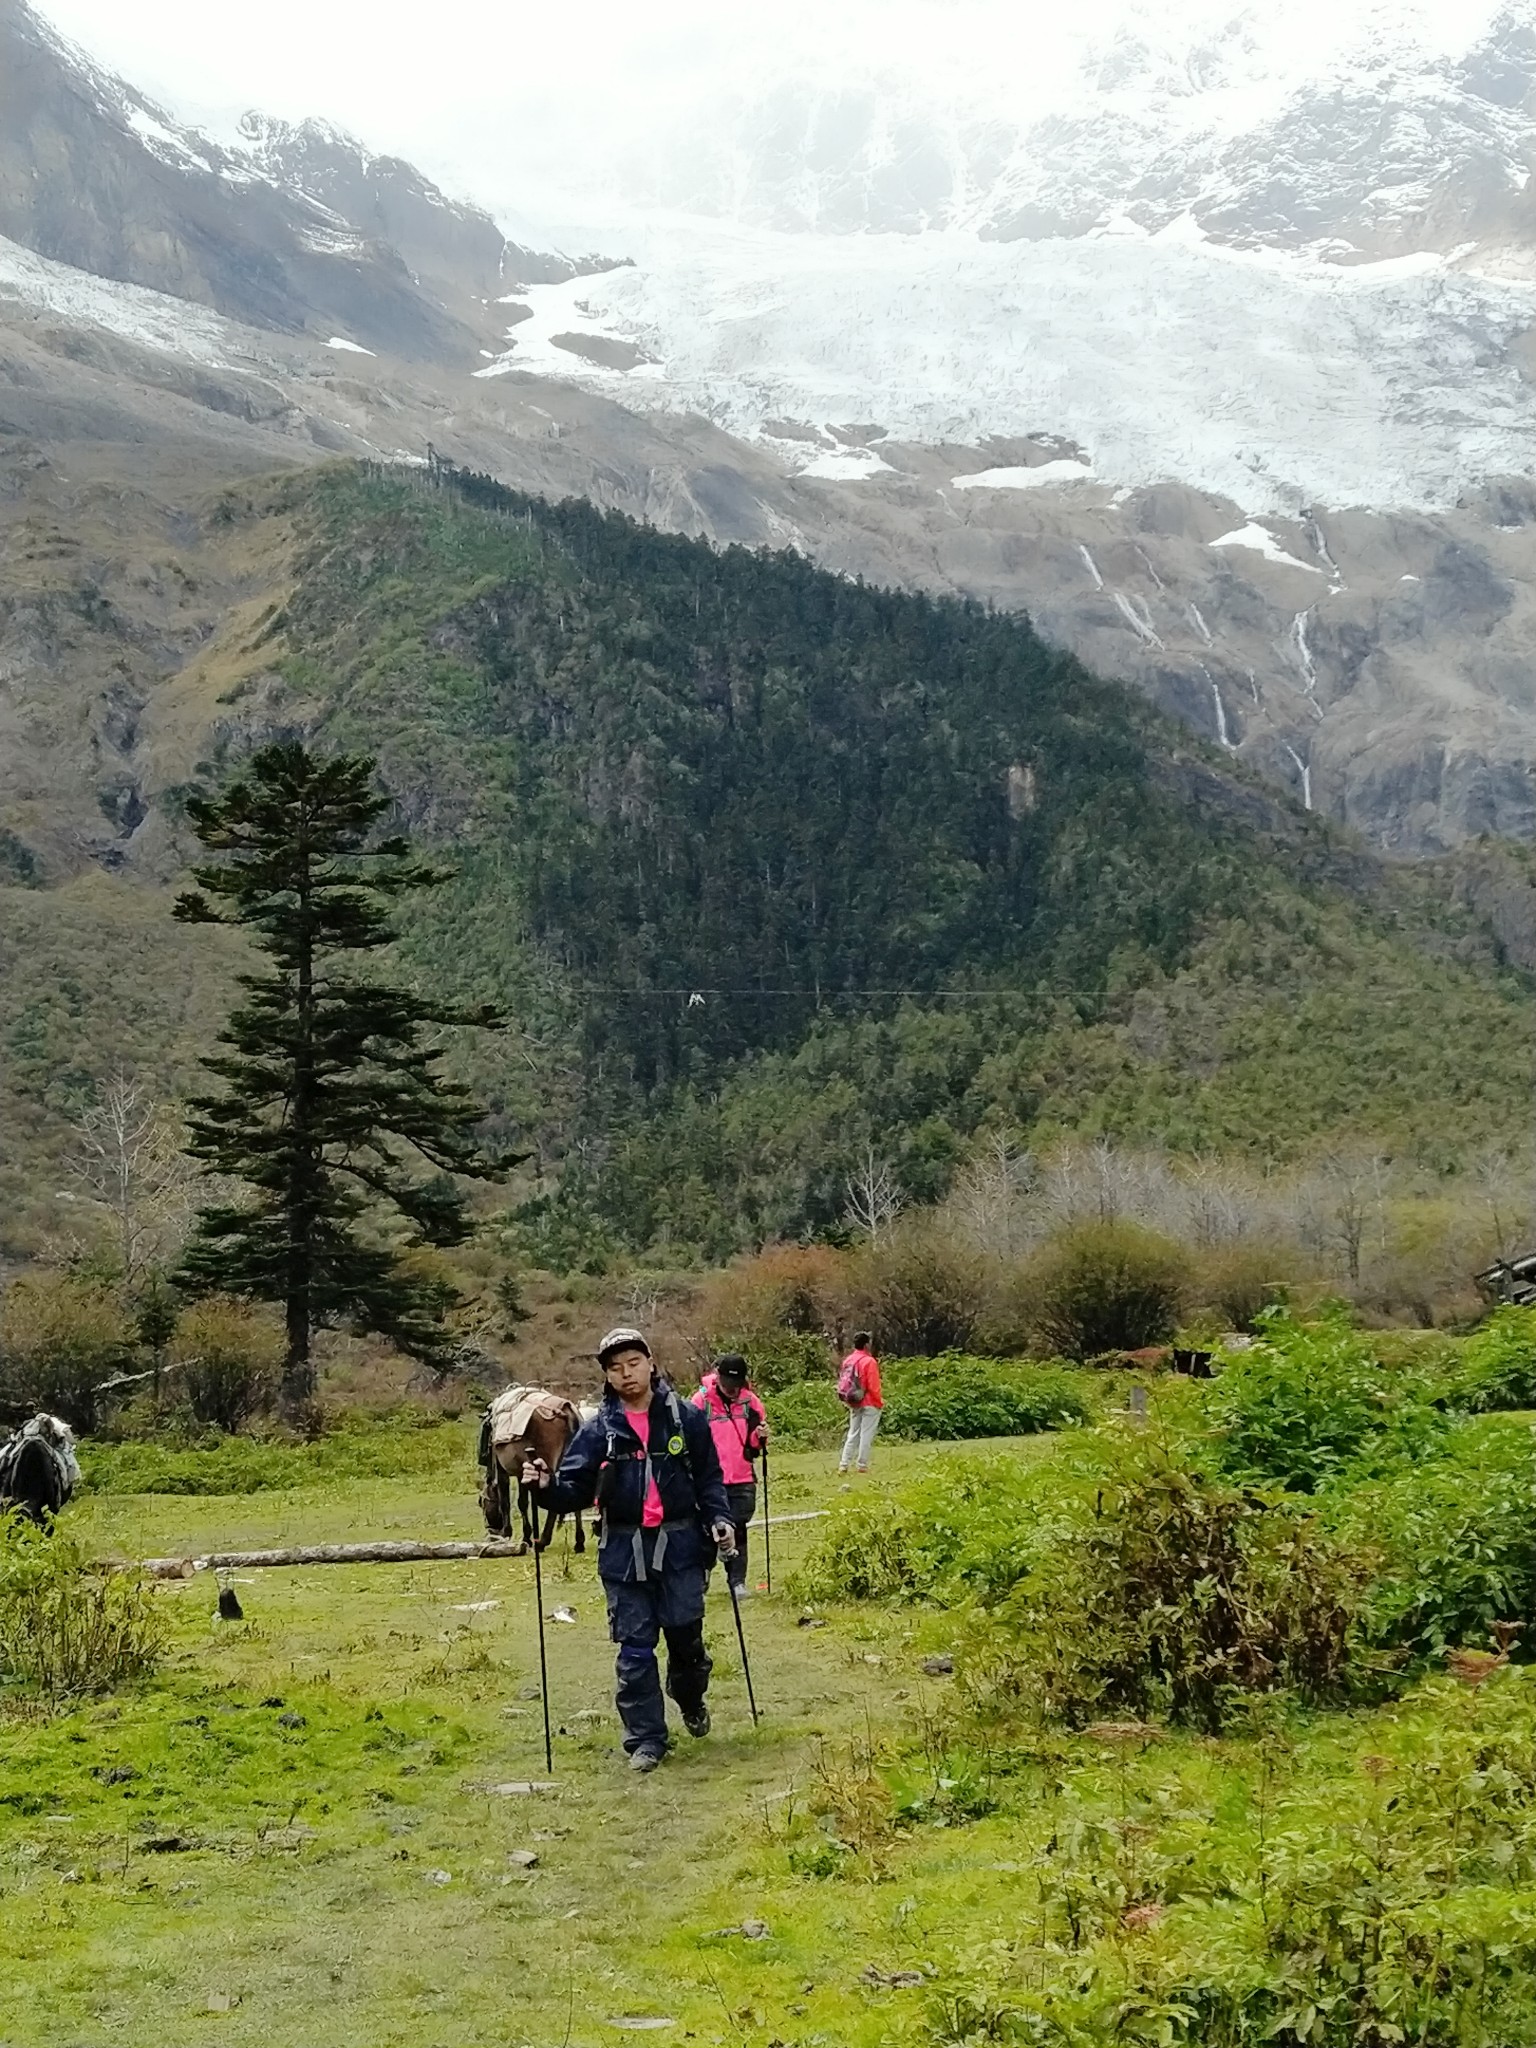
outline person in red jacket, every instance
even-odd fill
[[[872,1340],[869,1331],[855,1332],[853,1350],[842,1360],[837,1387],[838,1396],[849,1409],[849,1425],[838,1470],[844,1474],[854,1467],[861,1473],[868,1471],[871,1451],[883,1409],[879,1364],[869,1347]]]
[[[762,1453],[769,1435],[763,1403],[750,1385],[747,1361],[739,1354],[725,1354],[717,1358],[703,1380],[693,1403],[707,1416],[720,1461],[736,1539],[736,1553],[724,1560],[728,1584],[740,1594],[747,1593],[747,1531],[758,1506],[755,1462]]]

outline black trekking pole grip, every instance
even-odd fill
[[[548,1775],[553,1775],[551,1725],[547,1665],[546,1632],[542,1580],[542,1553],[537,1541],[537,1525],[535,1521],[534,1559],[540,1667],[540,1679],[546,1770]]]
[[[728,1581],[750,1709],[754,1726],[758,1724],[760,1716],[756,1702],[739,1601],[739,1594],[735,1585]]]

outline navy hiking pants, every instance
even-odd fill
[[[704,1645],[706,1570],[702,1564],[678,1568],[666,1567],[641,1581],[604,1581],[612,1639],[618,1647],[616,1663],[616,1705],[624,1731],[623,1746],[628,1755],[640,1750],[664,1753],[669,1741],[656,1647],[663,1636],[667,1646],[667,1691],[685,1717],[695,1715],[703,1707],[712,1666]]]

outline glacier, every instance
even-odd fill
[[[530,372],[600,391],[637,411],[700,413],[734,434],[772,445],[790,471],[814,466],[834,442],[774,440],[773,424],[879,423],[884,464],[901,442],[982,448],[991,437],[1048,437],[1074,445],[1100,488],[1137,488],[1175,479],[1259,514],[1299,514],[1314,506],[1449,510],[1473,479],[1530,473],[1536,441],[1536,395],[1509,352],[1536,320],[1536,284],[1463,272],[1433,254],[1347,267],[1271,250],[1241,251],[1180,235],[1131,234],[1000,244],[954,232],[814,238],[694,221],[652,229],[636,266],[521,292],[505,352],[477,376]],[[619,343],[630,368],[608,367],[569,347],[588,339]]]

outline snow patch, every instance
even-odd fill
[[[343,336],[331,336],[325,344],[328,349],[347,352],[368,357],[375,357],[375,352]]]
[[[1096,588],[1101,591],[1105,588],[1104,579],[1092,554],[1085,544],[1079,544],[1079,553],[1092,578]]]
[[[124,99],[118,111],[125,125],[158,159],[181,168],[195,168],[206,172],[212,168],[206,154],[188,145],[194,139],[171,127],[144,107]]]
[[[217,315],[173,297],[130,284],[104,280],[41,256],[0,236],[0,299],[7,298],[80,324],[98,327],[134,342],[216,368],[245,353],[230,326]]]
[[[835,481],[865,481],[882,474],[892,474],[891,467],[870,449],[838,448],[817,451],[798,464],[797,473],[802,476]]]
[[[984,489],[1024,489],[1094,480],[1094,471],[1089,464],[1062,457],[1036,466],[1000,467],[952,478],[951,488],[959,490]]]
[[[1267,529],[1255,522],[1250,522],[1241,528],[1234,530],[1209,543],[1212,548],[1241,548],[1261,553],[1268,561],[1320,575],[1323,571],[1289,553]]]

